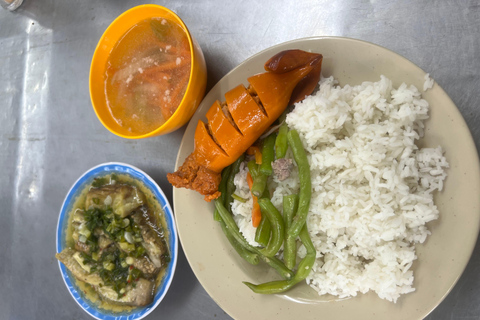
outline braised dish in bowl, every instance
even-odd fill
[[[177,258],[177,236],[172,211],[162,191],[155,182],[142,171],[132,166],[119,163],[108,163],[94,167],[81,176],[68,193],[61,210],[57,228],[56,256],[64,281],[73,297],[86,312],[97,319],[123,319],[141,319],[149,313],[160,303],[169,287],[172,280]]]

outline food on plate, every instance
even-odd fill
[[[79,287],[93,303],[100,300],[100,307],[117,311],[128,310],[124,308],[144,306],[152,303],[155,290],[161,280],[170,258],[166,242],[168,236],[164,231],[160,205],[152,193],[144,186],[127,175],[113,174],[96,179],[82,191],[77,198],[69,215],[66,243],[67,247],[55,257],[70,271]]]
[[[322,55],[298,50],[288,50],[279,53],[270,59],[265,65],[266,72],[247,78],[250,85],[247,89],[242,83],[225,94],[226,102],[222,103],[216,101],[208,111],[206,115],[208,123],[199,120],[195,133],[194,151],[186,159],[183,165],[175,172],[167,175],[169,181],[173,186],[192,189],[204,195],[207,202],[220,196],[218,189],[221,179],[221,171],[233,162],[248,149],[283,112],[289,104],[300,100],[312,92],[316,85],[320,76]]]
[[[270,192],[267,182],[268,177],[272,175],[274,171],[272,167],[275,143],[281,144],[276,133],[271,133],[263,139],[261,163],[257,164],[255,159],[250,160],[245,166],[243,155],[231,166],[226,168],[222,173],[222,180],[220,186],[221,195],[215,202],[216,209],[213,218],[220,223],[223,231],[229,241],[242,258],[255,266],[261,259],[275,269],[283,279],[257,285],[247,282],[243,282],[253,291],[260,294],[267,294],[282,293],[305,279],[310,273],[316,258],[316,253],[308,232],[306,221],[311,194],[311,187],[310,174],[307,157],[298,134],[294,129],[286,133],[286,140],[293,152],[295,161],[300,169],[300,187],[299,195],[295,194],[285,195],[283,199],[283,216],[270,200]],[[247,168],[246,178],[252,201],[250,205],[252,227],[255,228],[255,240],[249,243],[242,234],[232,214],[233,207],[229,199],[235,202],[246,203],[247,199],[234,193],[235,189],[235,180],[242,168]],[[296,240],[299,236],[308,252],[295,269],[297,249]],[[283,263],[279,254],[283,244]],[[229,189],[225,187],[233,180],[233,187]],[[294,223],[299,226],[300,230],[294,228]],[[284,158],[274,160],[283,162]],[[267,160],[269,165],[264,165]]]
[[[434,84],[434,80],[431,78],[429,73],[427,73],[426,75],[425,73],[424,80],[423,91],[427,91],[427,90],[432,88]]]
[[[177,108],[182,100],[189,81],[191,65],[191,54],[187,35],[180,25],[171,20],[164,18],[150,18],[137,23],[124,34],[116,44],[108,57],[104,80],[106,103],[111,115],[120,126],[136,134],[144,134],[152,131],[159,127],[170,118]]]
[[[382,76],[378,82],[365,82],[359,85],[340,87],[333,77],[321,79],[318,91],[295,105],[293,110],[286,115],[288,149],[277,153],[276,159],[292,159],[293,164],[286,178],[275,171],[267,180],[265,193],[257,199],[262,209],[262,220],[267,203],[270,210],[283,213],[284,236],[283,247],[272,258],[283,259],[283,274],[291,273],[289,278],[257,285],[246,283],[255,293],[278,293],[283,292],[302,279],[321,295],[328,294],[344,298],[373,290],[380,298],[395,302],[401,295],[414,291],[412,264],[416,259],[415,246],[424,242],[430,233],[426,224],[438,218],[439,213],[433,199],[434,193],[442,190],[448,164],[441,146],[419,148],[416,143],[424,134],[425,122],[428,118],[429,106],[416,87],[404,84],[394,88],[392,81]],[[223,206],[231,208],[232,215],[226,216],[224,211],[220,218],[233,220],[240,236],[238,242],[250,253],[264,253],[272,241],[279,241],[273,230],[279,219],[266,214],[272,225],[266,240],[258,237],[262,223],[256,228],[252,224],[253,197],[247,176],[257,174],[258,166],[252,156],[246,156],[233,172],[236,198]],[[218,220],[217,212],[222,198],[218,198],[214,218]],[[297,234],[302,243],[297,251]],[[308,186],[307,174],[312,186]]]

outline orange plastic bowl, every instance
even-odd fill
[[[141,5],[128,10],[115,19],[106,30],[99,41],[93,56],[90,70],[89,85],[91,101],[95,112],[100,121],[108,130],[117,135],[125,138],[134,139],[144,138],[166,134],[179,128],[189,121],[204,96],[207,76],[206,65],[202,50],[196,41],[191,35],[188,29],[181,19],[172,11],[164,7],[157,5]],[[176,22],[183,28],[186,33],[189,42],[191,55],[191,67],[189,81],[185,94],[176,111],[164,124],[152,131],[145,134],[135,134],[117,124],[110,112],[107,106],[105,98],[105,91],[104,77],[106,69],[106,65],[108,57],[118,40],[134,25],[148,18],[166,18]]]

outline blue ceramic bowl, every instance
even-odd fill
[[[98,165],[90,169],[86,172],[73,184],[66,197],[61,208],[57,226],[56,241],[56,253],[61,252],[66,246],[66,232],[68,220],[68,215],[71,210],[76,198],[86,186],[92,182],[94,178],[103,176],[112,173],[125,174],[144,184],[155,196],[159,202],[164,212],[167,230],[169,235],[168,242],[171,260],[168,265],[164,276],[159,286],[156,290],[153,302],[148,306],[137,308],[125,313],[114,313],[110,311],[99,308],[96,304],[90,301],[81,293],[70,273],[62,263],[58,262],[63,279],[70,293],[74,299],[88,314],[97,319],[107,320],[134,319],[142,319],[155,309],[162,300],[169,288],[172,281],[177,261],[178,251],[178,237],[172,209],[166,197],[161,189],[154,180],[141,170],[128,164],[111,162]]]

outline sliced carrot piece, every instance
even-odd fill
[[[170,75],[169,73],[161,72],[160,72],[156,74],[145,72],[141,73],[137,73],[135,77],[137,79],[141,81],[147,81],[151,83],[157,84],[161,84],[165,86],[167,84],[168,78]],[[165,80],[164,77],[168,77]]]
[[[187,65],[189,62],[190,64],[190,59],[180,59],[178,64],[176,59],[174,60],[170,60],[157,65],[154,65],[142,71],[145,73],[149,75],[153,75],[164,72],[170,70],[180,68]]]
[[[253,155],[260,149],[256,146],[251,146],[247,149],[246,153],[249,155]]]
[[[259,225],[261,221],[262,216],[261,214],[261,210],[258,201],[257,197],[253,196],[253,200],[252,219],[252,223],[253,227],[257,228]]]
[[[249,189],[251,189],[253,185],[253,179],[250,173],[251,172],[247,172],[247,183],[249,187]]]
[[[164,52],[168,54],[186,56],[190,57],[190,49],[188,43],[185,44],[187,45],[178,45],[176,46],[163,41],[162,41],[156,37],[153,37],[155,44]]]
[[[174,89],[172,91],[170,95],[173,101],[175,101],[174,112],[178,106],[183,98],[189,79],[189,72],[188,74],[184,74],[182,78],[178,79],[177,83],[174,85]],[[181,92],[184,91],[183,93]]]
[[[261,164],[262,162],[262,154],[260,148],[257,146],[250,146],[247,150],[247,154],[249,155],[253,155],[255,156],[255,160],[256,164]]]
[[[259,148],[258,147],[255,153],[255,163],[260,165],[261,163],[262,165],[262,154]]]

